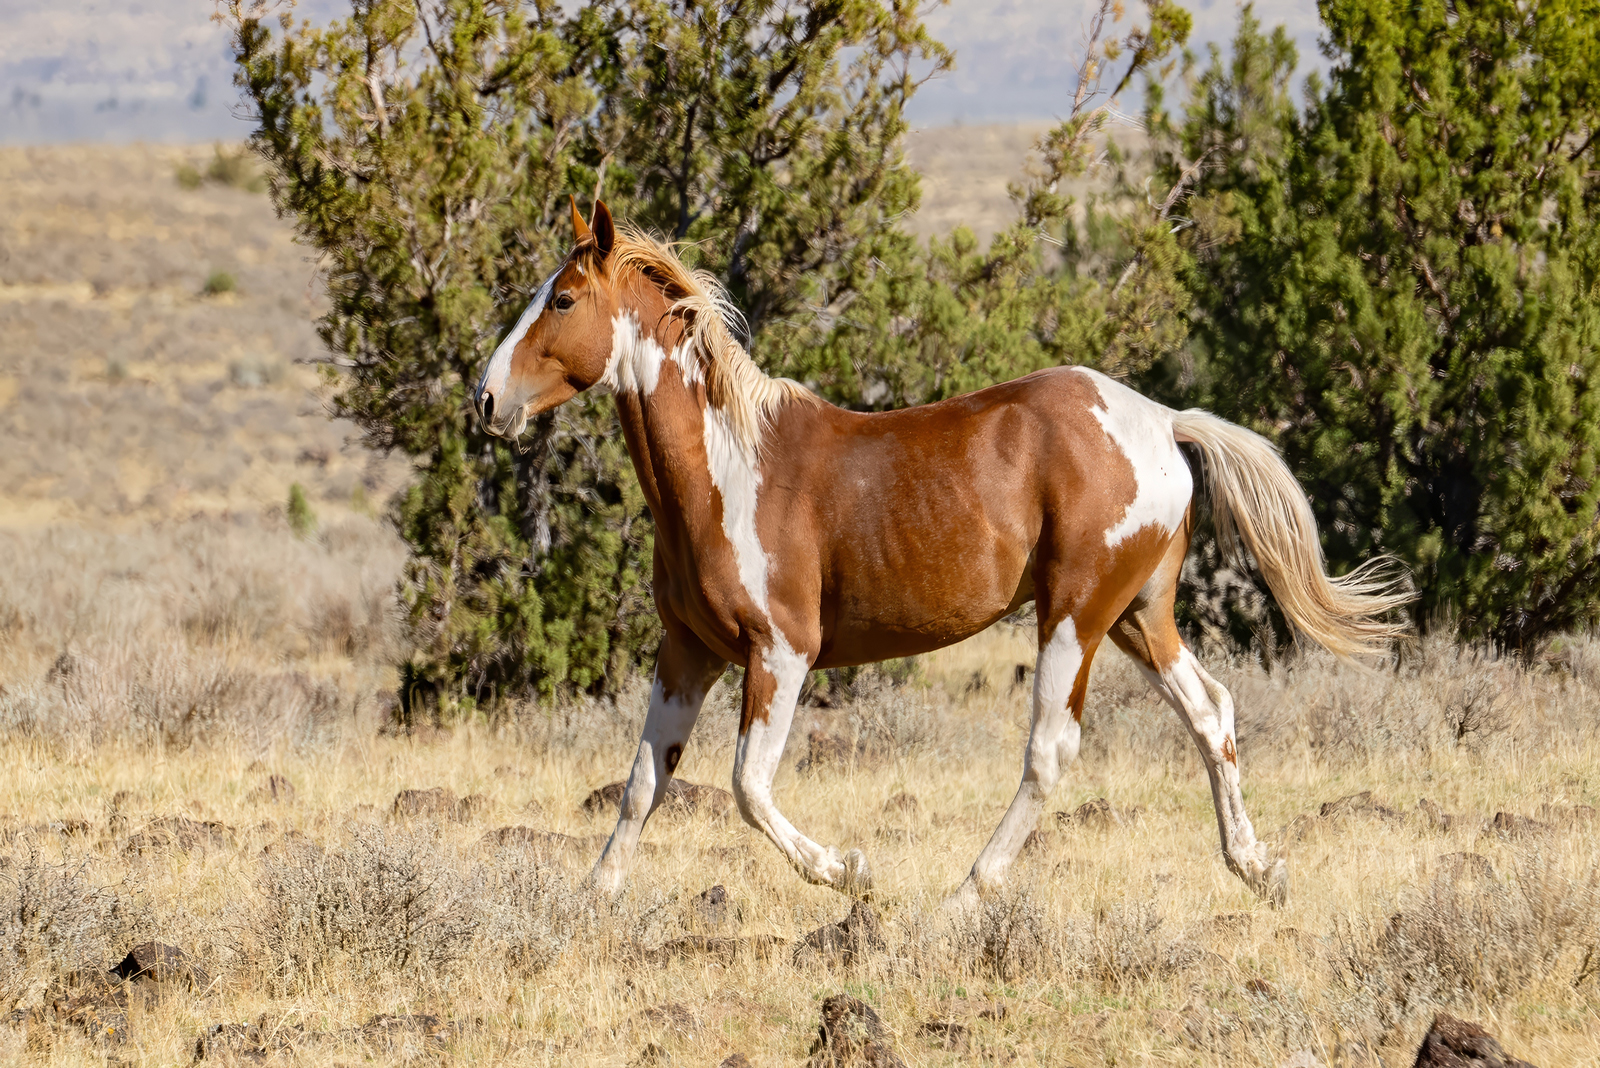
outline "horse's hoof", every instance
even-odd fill
[[[863,852],[857,848],[849,851],[843,858],[843,871],[839,889],[847,895],[865,900],[870,898],[872,889],[872,877],[869,864]]]

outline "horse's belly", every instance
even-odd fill
[[[1033,598],[1027,549],[990,546],[981,558],[946,559],[892,573],[874,570],[853,577],[827,597],[823,613],[823,643],[817,667],[843,666],[919,654],[959,642],[981,631]]]

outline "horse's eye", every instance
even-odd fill
[[[564,311],[571,309],[576,303],[575,299],[569,292],[564,292],[558,295],[554,303],[555,310]]]

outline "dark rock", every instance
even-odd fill
[[[179,947],[151,941],[136,945],[110,972],[124,981],[167,988],[181,988],[196,992],[204,991],[211,983],[208,971],[196,963]]]
[[[1142,809],[1136,807],[1121,813],[1102,797],[1085,802],[1071,813],[1058,812],[1054,815],[1060,826],[1097,830],[1106,830],[1127,825],[1137,820]]]
[[[709,959],[727,965],[744,956],[759,960],[767,959],[775,949],[787,944],[785,940],[771,936],[741,937],[737,938],[692,935],[669,941],[655,948],[644,951],[641,955],[646,962],[664,965],[675,960],[694,959]]]
[[[698,923],[714,928],[722,926],[728,920],[730,911],[726,889],[723,885],[717,884],[695,896],[692,903],[695,918]]]
[[[669,781],[665,797],[658,812],[685,815],[726,816],[734,810],[734,799],[728,791],[709,786],[691,783],[675,778]],[[592,816],[619,810],[627,782],[619,781],[597,788],[588,795],[580,807],[585,815]]]
[[[1493,865],[1486,856],[1473,852],[1454,852],[1440,855],[1437,859],[1437,874],[1451,880],[1468,879],[1493,880],[1496,874]]]
[[[1461,817],[1443,812],[1436,803],[1426,798],[1421,798],[1418,802],[1417,809],[1426,824],[1436,830],[1443,832],[1447,832],[1459,825]]]
[[[905,816],[915,816],[920,814],[921,808],[919,800],[913,795],[903,791],[890,797],[883,806],[883,811],[887,814]]]
[[[1490,825],[1490,830],[1496,835],[1504,839],[1514,839],[1540,836],[1551,832],[1555,829],[1548,824],[1512,813],[1502,811],[1496,813]]]
[[[891,1040],[876,1013],[864,1003],[847,995],[834,995],[825,999],[822,1005],[818,1034],[811,1047],[807,1068],[844,1068],[855,1065],[871,1066],[875,1068],[904,1068],[904,1062],[894,1053]]]
[[[397,1015],[379,1014],[368,1020],[360,1029],[363,1040],[372,1048],[393,1052],[408,1053],[425,1049],[443,1049],[454,1036],[455,1029],[450,1023],[430,1014]]]
[[[123,846],[124,852],[138,854],[166,849],[176,849],[184,851],[199,851],[225,845],[232,836],[232,829],[221,823],[213,821],[200,821],[174,816],[155,820],[127,839]]]
[[[1527,1062],[1508,1056],[1494,1037],[1477,1025],[1439,1012],[1435,1017],[1419,1049],[1414,1068],[1534,1068]]]
[[[918,1029],[918,1034],[930,1040],[939,1048],[959,1052],[968,1052],[970,1048],[970,1029],[961,1023],[940,1019],[925,1021]]]
[[[840,922],[823,926],[805,936],[795,948],[794,957],[795,964],[802,964],[814,959],[820,959],[824,964],[850,967],[866,958],[869,954],[882,951],[885,947],[877,914],[869,904],[858,900],[854,902],[848,915]]]
[[[487,809],[489,800],[482,795],[473,795],[458,799],[449,791],[440,786],[427,790],[404,790],[397,794],[391,809],[391,814],[394,818],[412,820],[431,819],[467,822]]]
[[[1358,816],[1377,818],[1392,822],[1403,822],[1404,817],[1401,813],[1373,800],[1372,792],[1368,790],[1342,797],[1336,800],[1324,803],[1321,807],[1320,818],[1326,821],[1333,821]]]
[[[264,782],[249,793],[246,800],[253,803],[273,803],[286,804],[294,802],[296,794],[295,788],[287,778],[280,774],[272,774]]]

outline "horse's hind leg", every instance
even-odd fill
[[[1180,547],[1174,567],[1167,560],[1109,632],[1114,643],[1142,666],[1148,678],[1186,724],[1205,764],[1212,789],[1224,857],[1229,868],[1253,890],[1277,906],[1286,902],[1288,878],[1286,861],[1272,861],[1266,847],[1257,840],[1242,798],[1234,724],[1234,707],[1230,693],[1206,672],[1179,636],[1173,616],[1177,574],[1183,560]],[[1182,545],[1187,539],[1176,539],[1174,545]]]
[[[1077,619],[1067,616],[1059,620],[1042,643],[1036,667],[1031,730],[1025,756],[1021,783],[1003,818],[950,903],[963,908],[972,905],[980,895],[996,889],[1037,824],[1048,797],[1059,779],[1063,768],[1078,757],[1081,716],[1091,662],[1099,640],[1098,633],[1086,648],[1080,643]]]
[[[796,705],[811,659],[779,640],[764,648],[752,648],[745,678],[744,698],[733,775],[733,792],[744,821],[763,832],[810,882],[827,885],[849,894],[864,895],[871,889],[871,876],[864,855],[857,850],[841,855],[836,849],[821,846],[797,830],[776,806],[772,796],[772,786],[790,730]]]
[[[609,894],[619,892],[627,876],[644,824],[663,799],[706,696],[727,665],[725,661],[710,651],[689,629],[668,622],[658,656],[655,679],[635,761],[621,801],[617,825],[591,875],[596,886]]]

